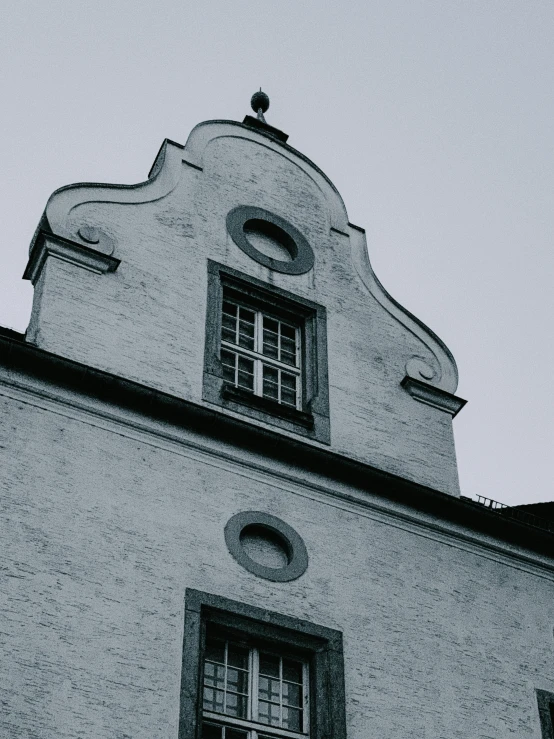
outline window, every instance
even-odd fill
[[[258,420],[328,443],[330,439],[328,397],[326,331],[326,313],[323,307],[271,285],[210,261],[208,265],[208,300],[203,397],[207,401]]]
[[[185,601],[185,619],[181,687],[181,705],[179,729],[179,739],[315,739],[324,736],[345,739],[344,682],[341,633],[333,630],[210,594],[187,589]]]
[[[202,739],[269,739],[273,737],[305,738],[309,732],[308,664],[295,656],[285,656],[281,653],[220,637],[216,634],[207,638],[204,662]]]
[[[258,396],[267,398],[289,407],[301,409],[301,332],[299,327],[262,312],[228,299],[224,290],[222,313],[221,360],[223,367],[223,378],[234,386],[242,388]]]

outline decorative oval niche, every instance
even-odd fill
[[[285,231],[274,224],[261,219],[250,219],[244,223],[243,231],[250,244],[258,251],[270,258],[284,262],[290,262],[296,257],[298,250],[294,241]]]
[[[308,554],[303,540],[293,528],[277,517],[258,511],[246,511],[234,515],[226,524],[224,534],[229,551],[238,563],[252,574],[271,581],[286,582],[300,577],[308,568]]]
[[[274,532],[263,526],[253,524],[244,528],[241,532],[239,537],[241,546],[248,557],[258,564],[267,567],[274,569],[281,569],[287,566],[290,562],[291,554],[285,540]]]
[[[236,245],[246,254],[258,263],[276,272],[293,275],[304,274],[314,267],[314,253],[308,241],[298,229],[283,218],[261,208],[250,206],[238,206],[229,212],[226,220],[228,232]]]

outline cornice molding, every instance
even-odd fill
[[[87,238],[82,236],[82,227],[88,228],[87,224],[77,225],[70,216],[75,209],[85,204],[94,203],[136,204],[150,202],[163,198],[173,190],[181,177],[183,147],[166,139],[162,145],[154,164],[149,179],[141,183],[130,185],[120,185],[97,183],[78,183],[61,187],[50,196],[40,223],[31,243],[30,252],[32,253],[42,232],[51,233],[77,243],[80,237],[87,243]]]
[[[414,399],[448,413],[454,417],[463,408],[467,401],[430,384],[406,375],[400,384]]]
[[[332,226],[346,233],[348,220],[344,203],[337,189],[328,177],[309,159],[265,129],[270,127],[259,128],[235,121],[215,120],[202,122],[193,128],[184,146],[168,139],[163,142],[146,181],[131,185],[92,183],[77,183],[59,188],[49,198],[42,218],[31,244],[31,252],[42,231],[53,233],[67,239],[76,241],[80,236],[70,216],[75,209],[85,204],[96,203],[136,204],[156,201],[168,195],[177,185],[182,175],[183,164],[202,172],[204,150],[215,139],[224,137],[241,138],[260,144],[287,158],[306,173],[319,188],[329,207]]]
[[[252,453],[267,460],[261,468],[310,488],[329,490],[329,494],[435,530],[443,535],[458,539],[548,571],[554,568],[553,533],[501,515],[469,499],[454,497],[349,458],[311,442],[289,436],[204,405],[199,405],[44,351],[13,337],[13,333],[0,329],[0,367],[7,371],[8,385],[35,393],[37,381],[42,389],[38,394],[65,405],[64,394],[71,398],[70,405],[85,412],[91,405],[105,408],[104,413],[88,409],[95,416],[110,418],[158,436],[179,441],[182,432],[192,432],[194,438],[205,437],[208,446],[218,444],[217,459],[236,459],[235,449],[250,458]],[[345,484],[358,491],[354,498],[342,489]],[[316,475],[314,485],[309,480],[310,472]],[[276,473],[274,464],[286,471]],[[400,506],[405,512],[394,512]],[[201,449],[208,450],[204,441]]]
[[[33,286],[38,279],[47,260],[51,256],[99,274],[116,271],[121,261],[111,255],[85,245],[44,232],[40,232],[35,240],[23,278],[31,281]]]

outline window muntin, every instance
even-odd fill
[[[308,734],[308,665],[300,659],[277,654],[257,647],[243,646],[228,640],[208,638],[204,661],[203,714],[202,739],[306,739]]]
[[[224,380],[255,395],[273,400],[280,404],[297,409],[301,409],[301,328],[262,311],[248,307],[228,298],[224,298],[222,310],[221,356]]]

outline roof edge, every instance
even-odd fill
[[[523,552],[503,551],[506,556],[516,556],[540,567],[550,567],[549,563],[532,557],[533,553],[554,561],[553,534],[498,514],[467,498],[459,498],[405,479],[324,448],[232,416],[213,408],[182,399],[164,392],[45,351],[21,340],[21,334],[4,328],[0,333],[0,366],[44,382],[125,410],[135,412],[155,421],[162,421],[175,427],[189,429],[243,450],[260,454],[290,468],[326,477],[329,481],[347,484],[371,495],[371,506],[378,506],[378,498],[384,503],[399,504],[439,521],[521,548]],[[360,504],[360,499],[337,491],[339,496]],[[495,546],[482,541],[483,546]]]

